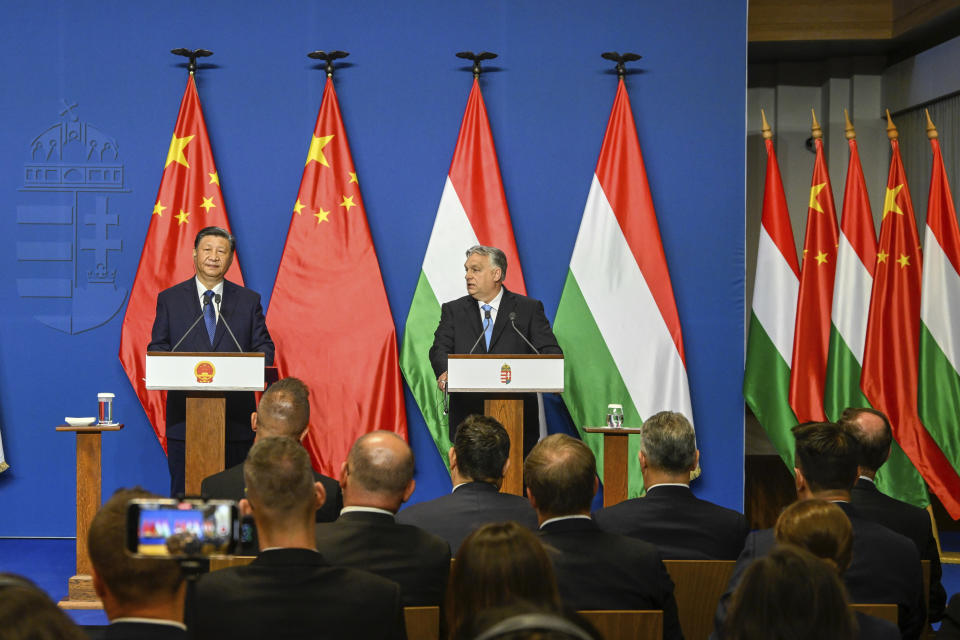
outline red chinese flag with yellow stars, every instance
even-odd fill
[[[207,226],[218,226],[229,230],[229,224],[195,81],[192,73],[189,77],[166,158],[161,181],[123,322],[119,355],[123,367],[165,451],[165,392],[146,390],[144,381],[146,348],[150,340],[158,292],[194,276],[193,246],[196,233]],[[226,275],[227,280],[243,285],[239,261],[235,258]]]
[[[872,406],[884,412],[889,418],[895,439],[954,519],[960,515],[960,478],[920,420],[917,403],[921,289],[921,252],[913,207],[902,163],[897,138],[891,138],[892,156],[884,203],[866,339],[861,387]],[[893,137],[897,135],[891,121],[889,128]]]
[[[826,421],[824,410],[824,394],[831,323],[831,315],[838,243],[838,228],[833,193],[824,156],[822,139],[815,136],[816,156],[810,191],[807,223],[805,235],[793,345],[789,401],[799,422]]]
[[[305,442],[315,468],[328,476],[339,477],[340,466],[357,437],[372,430],[388,430],[406,438],[407,429],[394,326],[353,163],[332,79],[327,81],[268,310],[267,323],[276,346],[276,363],[281,377],[296,376],[310,387],[310,426]]]

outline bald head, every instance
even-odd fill
[[[860,445],[860,456],[859,461],[860,473],[873,477],[889,456],[893,438],[890,424],[885,414],[872,408],[846,408],[841,416],[840,423],[850,427],[856,435]]]
[[[395,512],[408,499],[414,488],[414,456],[408,444],[393,432],[375,431],[361,437],[354,443],[342,468],[341,479],[345,506],[364,506],[382,508]]]
[[[278,437],[286,437],[300,440],[308,427],[310,414],[309,399],[309,390],[301,380],[289,376],[271,385],[263,394],[257,411],[253,416],[253,427],[259,438]]]

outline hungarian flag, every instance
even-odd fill
[[[743,394],[747,403],[789,469],[794,469],[794,440],[790,429],[798,423],[789,403],[790,375],[800,272],[788,210],[769,125],[762,113],[764,140],[767,152],[766,177],[745,368]]]
[[[557,313],[554,331],[565,353],[565,391],[562,397],[585,442],[592,448],[602,468],[602,435],[583,433],[582,427],[603,424],[607,402],[623,404],[624,425],[638,427],[646,418],[661,410],[680,412],[693,422],[681,327],[643,159],[625,83],[620,79],[588,196]],[[640,438],[630,435],[629,476],[629,495],[636,496],[643,490],[636,453]]]
[[[193,250],[196,233],[207,226],[217,226],[230,230],[227,214],[193,74],[189,76],[166,159],[160,185],[123,322],[119,355],[123,367],[162,445],[166,451],[165,416],[165,392],[146,390],[144,381],[146,348],[150,340],[158,292],[194,276]],[[243,284],[239,261],[235,258],[225,278],[238,284]]]
[[[953,518],[958,518],[957,474],[960,470],[960,361],[960,231],[936,133],[928,117],[928,133],[933,153],[933,162],[925,234],[925,262],[922,283],[919,347],[919,414],[931,437],[944,455],[935,457],[937,477],[927,479],[939,497],[937,486],[950,487],[954,500],[949,504],[941,498]]]
[[[405,326],[400,359],[401,368],[445,463],[450,444],[447,416],[443,415],[442,398],[428,355],[440,317],[441,304],[464,296],[466,292],[462,267],[467,249],[478,244],[497,247],[506,253],[508,269],[505,284],[509,290],[526,296],[526,290],[489,123],[478,81],[474,79],[451,163]]]
[[[813,124],[816,155],[810,191],[807,222],[803,250],[794,334],[789,399],[795,415],[799,422],[826,421],[823,404],[831,321],[831,314],[838,245],[838,230],[833,193],[823,149],[822,132],[814,117]]]
[[[900,154],[896,130],[888,115],[888,134],[891,138],[892,155],[884,204],[866,340],[861,386],[870,403],[889,417],[895,438],[954,519],[960,516],[960,478],[920,420],[917,407],[921,282],[921,254],[913,207]]]
[[[830,342],[824,399],[826,414],[829,420],[837,421],[846,407],[871,407],[860,388],[861,374],[877,249],[877,242],[872,213],[859,157],[854,127],[847,116],[846,134],[849,147],[849,161],[844,194],[833,301]],[[919,506],[927,506],[929,499],[924,481],[894,440],[889,458],[876,475],[877,486],[886,494]]]
[[[335,478],[355,439],[371,430],[388,430],[406,438],[407,430],[403,394],[398,365],[395,329],[388,303],[332,78],[328,78],[325,88],[268,309],[267,322],[276,346],[276,364],[281,377],[296,376],[310,387],[311,408],[310,427],[304,443],[317,470]]]

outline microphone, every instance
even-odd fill
[[[515,324],[515,320],[518,314],[513,310],[509,315],[509,319],[512,326],[514,330],[523,340],[535,353],[539,355],[540,351],[530,342],[518,328]]]
[[[223,322],[229,334],[237,348],[239,352],[243,353],[243,351],[224,315],[220,312],[219,317]],[[214,300],[216,303],[219,310],[222,297],[219,293],[214,296]]]
[[[199,322],[204,316],[205,307],[210,304],[210,299],[204,295],[201,312],[180,339],[176,343],[172,348],[171,352],[175,351],[187,336]]]
[[[468,353],[468,355],[473,354],[473,353],[480,341],[486,333],[487,323],[492,321],[490,310],[485,310],[484,315],[485,323],[482,330],[480,334]]]

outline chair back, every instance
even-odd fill
[[[674,594],[677,603],[679,620],[684,636],[687,640],[702,640],[708,638],[713,631],[715,611],[720,598],[726,590],[735,566],[735,561],[727,560],[665,560],[664,564],[675,586]]]
[[[897,626],[898,622],[898,606],[895,604],[863,604],[858,603],[850,605],[853,610],[860,613],[876,617],[890,622]]]
[[[605,640],[661,640],[663,635],[663,611],[659,610],[590,610],[577,612],[585,619],[593,625]]]
[[[440,631],[439,606],[410,606],[404,608],[404,616],[407,640],[439,640]]]

